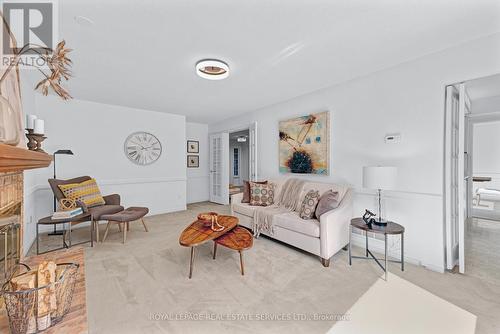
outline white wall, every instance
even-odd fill
[[[209,200],[209,161],[208,129],[208,125],[205,124],[186,122],[186,136],[187,140],[192,140],[199,141],[199,154],[191,154],[194,155],[199,155],[199,168],[187,168],[187,203],[195,203]],[[183,162],[186,164],[186,157]]]
[[[259,173],[260,178],[274,177],[278,175],[278,121],[300,115],[327,110],[331,111],[331,177],[313,177],[325,181],[341,176],[356,188],[355,205],[355,215],[362,215],[364,207],[374,209],[376,205],[374,192],[361,189],[362,166],[380,164],[397,166],[399,174],[398,191],[388,193],[386,200],[386,210],[388,218],[400,223],[406,227],[405,253],[409,260],[439,271],[444,270],[443,197],[444,98],[445,85],[500,72],[500,33],[491,36],[480,39],[338,85],[331,87],[209,126],[209,133],[244,127],[254,121],[258,121]],[[402,133],[402,142],[397,145],[384,145],[384,135],[390,133]],[[391,240],[390,252],[398,253],[399,241]]]
[[[36,112],[25,109],[26,113],[36,113],[40,118],[45,119],[45,130],[47,138],[42,145],[49,154],[59,149],[71,149],[75,156],[57,156],[57,178],[70,178],[89,174],[96,179],[103,194],[120,193],[123,206],[145,206],[149,208],[152,215],[168,212],[184,210],[186,206],[186,143],[186,128],[184,116],[135,109],[77,100],[73,100],[65,102],[54,96],[35,95]],[[162,143],[162,154],[156,162],[147,166],[139,166],[130,162],[124,153],[124,142],[128,135],[137,131],[145,131],[154,134]],[[35,201],[35,208],[25,220],[35,220],[52,213],[52,193],[46,180],[52,177],[52,165],[48,168],[36,170],[28,173],[33,174],[26,205],[31,207]],[[26,230],[26,238],[34,238],[34,224],[29,224]]]
[[[487,176],[492,177],[492,182],[481,182],[474,185],[478,187],[485,187],[489,188],[500,189],[500,121],[499,122],[477,123],[473,125],[473,174],[476,176]]]

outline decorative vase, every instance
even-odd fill
[[[0,142],[6,144],[14,146],[18,144],[20,140],[20,136],[19,131],[20,127],[18,115],[16,114],[8,100],[2,96],[0,96]]]

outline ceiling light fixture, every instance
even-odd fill
[[[211,59],[203,60],[196,63],[196,71],[197,75],[205,79],[214,80],[221,80],[227,78],[229,75],[229,66],[225,63],[219,60]]]
[[[83,26],[90,26],[94,25],[94,20],[93,22],[90,18],[83,16],[75,16],[74,18],[75,22]]]
[[[246,142],[247,140],[246,136],[241,136],[237,138],[237,142]]]

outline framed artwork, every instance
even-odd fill
[[[197,141],[193,141],[189,140],[188,142],[187,140],[187,153],[199,153],[199,142]]]
[[[279,169],[280,173],[291,173],[308,174],[329,175],[329,154],[330,136],[329,111],[302,116],[290,119],[279,122]]]
[[[188,155],[187,158],[187,167],[190,168],[198,168],[199,166],[199,156],[193,155]]]

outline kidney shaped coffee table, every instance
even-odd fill
[[[221,231],[213,231],[210,224],[206,224],[200,220],[195,221],[185,228],[181,234],[179,240],[180,245],[187,247],[191,247],[189,278],[193,277],[192,275],[195,253],[195,247],[206,242],[213,240],[221,236],[230,231],[237,226],[239,221],[238,218],[231,216],[218,216],[218,223],[225,228]]]

